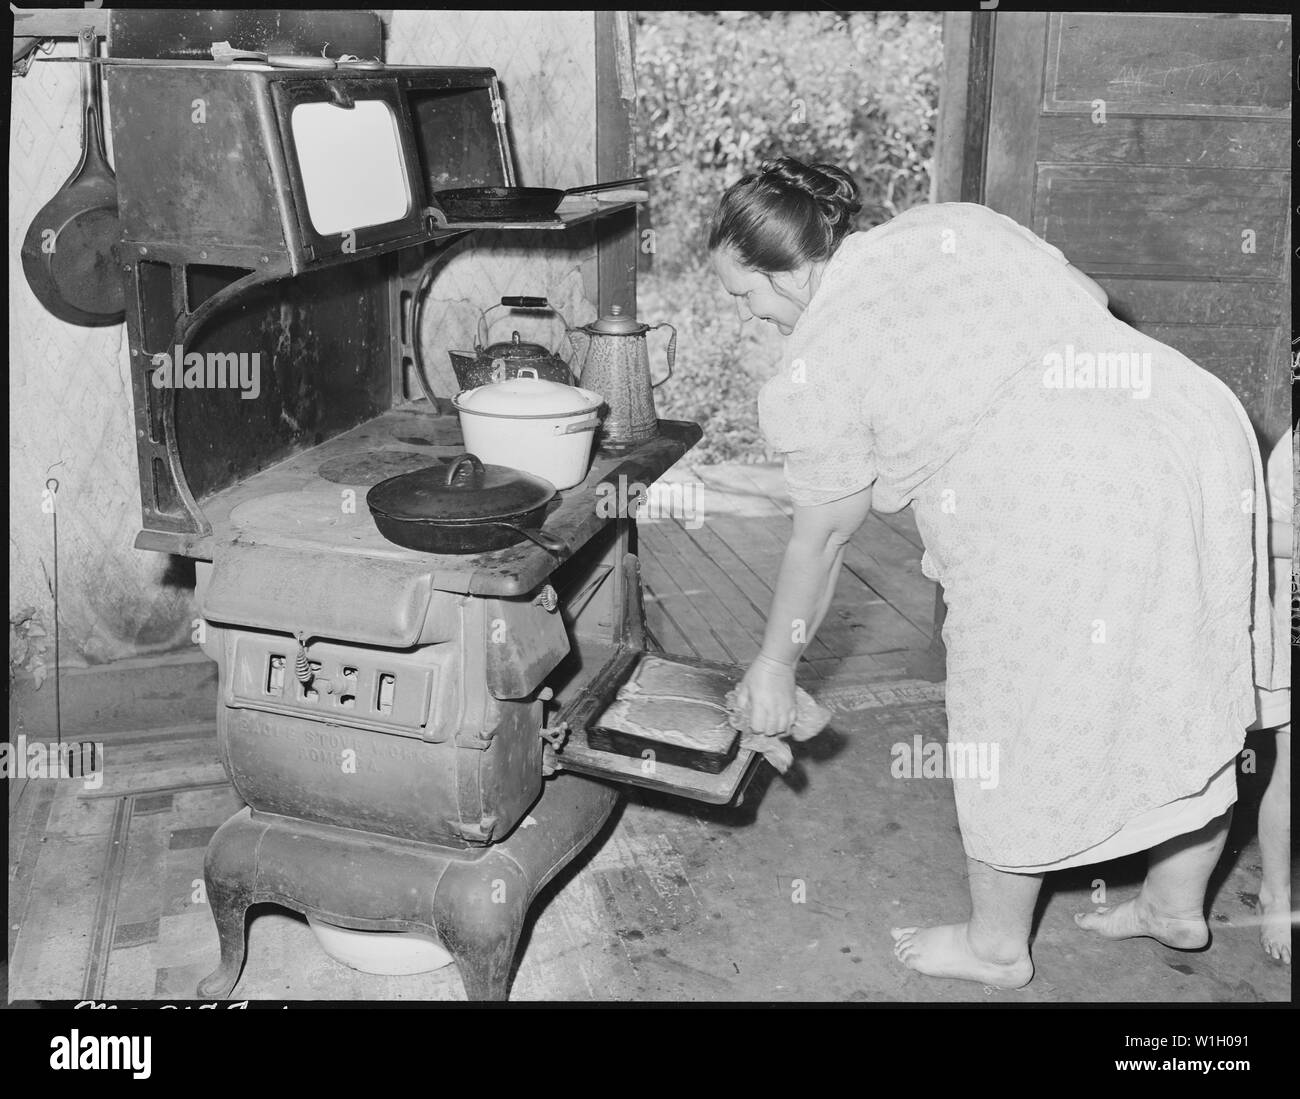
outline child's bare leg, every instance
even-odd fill
[[[1079,913],[1074,916],[1077,925],[1111,939],[1148,936],[1178,949],[1198,949],[1208,943],[1209,933],[1204,916],[1204,900],[1208,879],[1222,852],[1231,818],[1231,809],[1196,831],[1170,839],[1150,850],[1148,873],[1138,896],[1114,906],[1099,908],[1092,913]]]
[[[1290,723],[1277,729],[1276,757],[1272,773],[1260,805],[1258,831],[1262,860],[1262,875],[1259,893],[1261,917],[1260,938],[1262,947],[1270,956],[1287,964],[1291,963],[1290,815]]]
[[[1027,946],[1034,908],[1043,876],[1002,872],[984,863],[967,858],[972,914],[968,923],[920,928],[894,928],[891,932],[895,940],[895,955],[907,966],[927,975],[970,980],[998,987],[1018,988],[1028,983],[1034,974]]]

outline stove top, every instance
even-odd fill
[[[365,502],[367,488],[395,474],[434,464],[464,451],[457,418],[409,408],[393,409],[343,434],[243,480],[200,503],[214,530],[195,553],[217,563],[259,546],[293,553],[309,565],[312,558],[330,560],[329,574],[337,574],[340,556],[423,579],[434,589],[467,594],[506,597],[524,595],[538,588],[557,566],[557,558],[530,542],[485,554],[456,556],[424,553],[390,544],[377,530]],[[702,430],[694,423],[661,420],[661,435],[625,455],[597,454],[583,483],[557,494],[543,528],[564,543],[571,555],[603,527],[607,520],[596,512],[596,487],[607,477],[622,475],[647,485],[656,479],[698,440]]]

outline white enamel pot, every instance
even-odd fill
[[[561,490],[581,483],[587,472],[604,398],[590,390],[538,378],[534,368],[521,368],[517,377],[464,391],[452,400],[458,412],[465,448],[486,464],[511,467],[543,478]]]

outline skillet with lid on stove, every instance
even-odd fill
[[[367,494],[367,504],[381,535],[397,545],[425,552],[458,555],[488,552],[530,540],[560,559],[568,547],[542,529],[548,505],[557,493],[553,485],[542,478],[504,466],[484,464],[474,454],[461,454],[446,465],[437,465],[391,477],[373,486]]]

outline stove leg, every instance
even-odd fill
[[[242,971],[246,952],[246,912],[252,901],[251,889],[255,878],[257,842],[262,829],[251,824],[246,808],[226,821],[210,840],[204,867],[207,899],[218,933],[221,955],[219,966],[197,985],[197,996],[206,999],[223,999],[230,995]]]
[[[514,864],[488,857],[472,869],[453,866],[444,874],[435,897],[435,923],[442,942],[453,955],[469,1001],[505,1001],[508,997],[510,977],[531,894],[522,874]]]
[[[458,948],[451,950],[469,1001],[504,1001],[508,999],[510,976],[518,941],[517,933],[509,942],[493,944],[485,949],[478,944],[457,944]]]
[[[241,973],[245,959],[246,905],[233,896],[218,905],[210,885],[208,894],[217,928],[220,943],[221,959],[218,967],[197,985],[197,996],[203,999],[224,999],[230,995]]]

